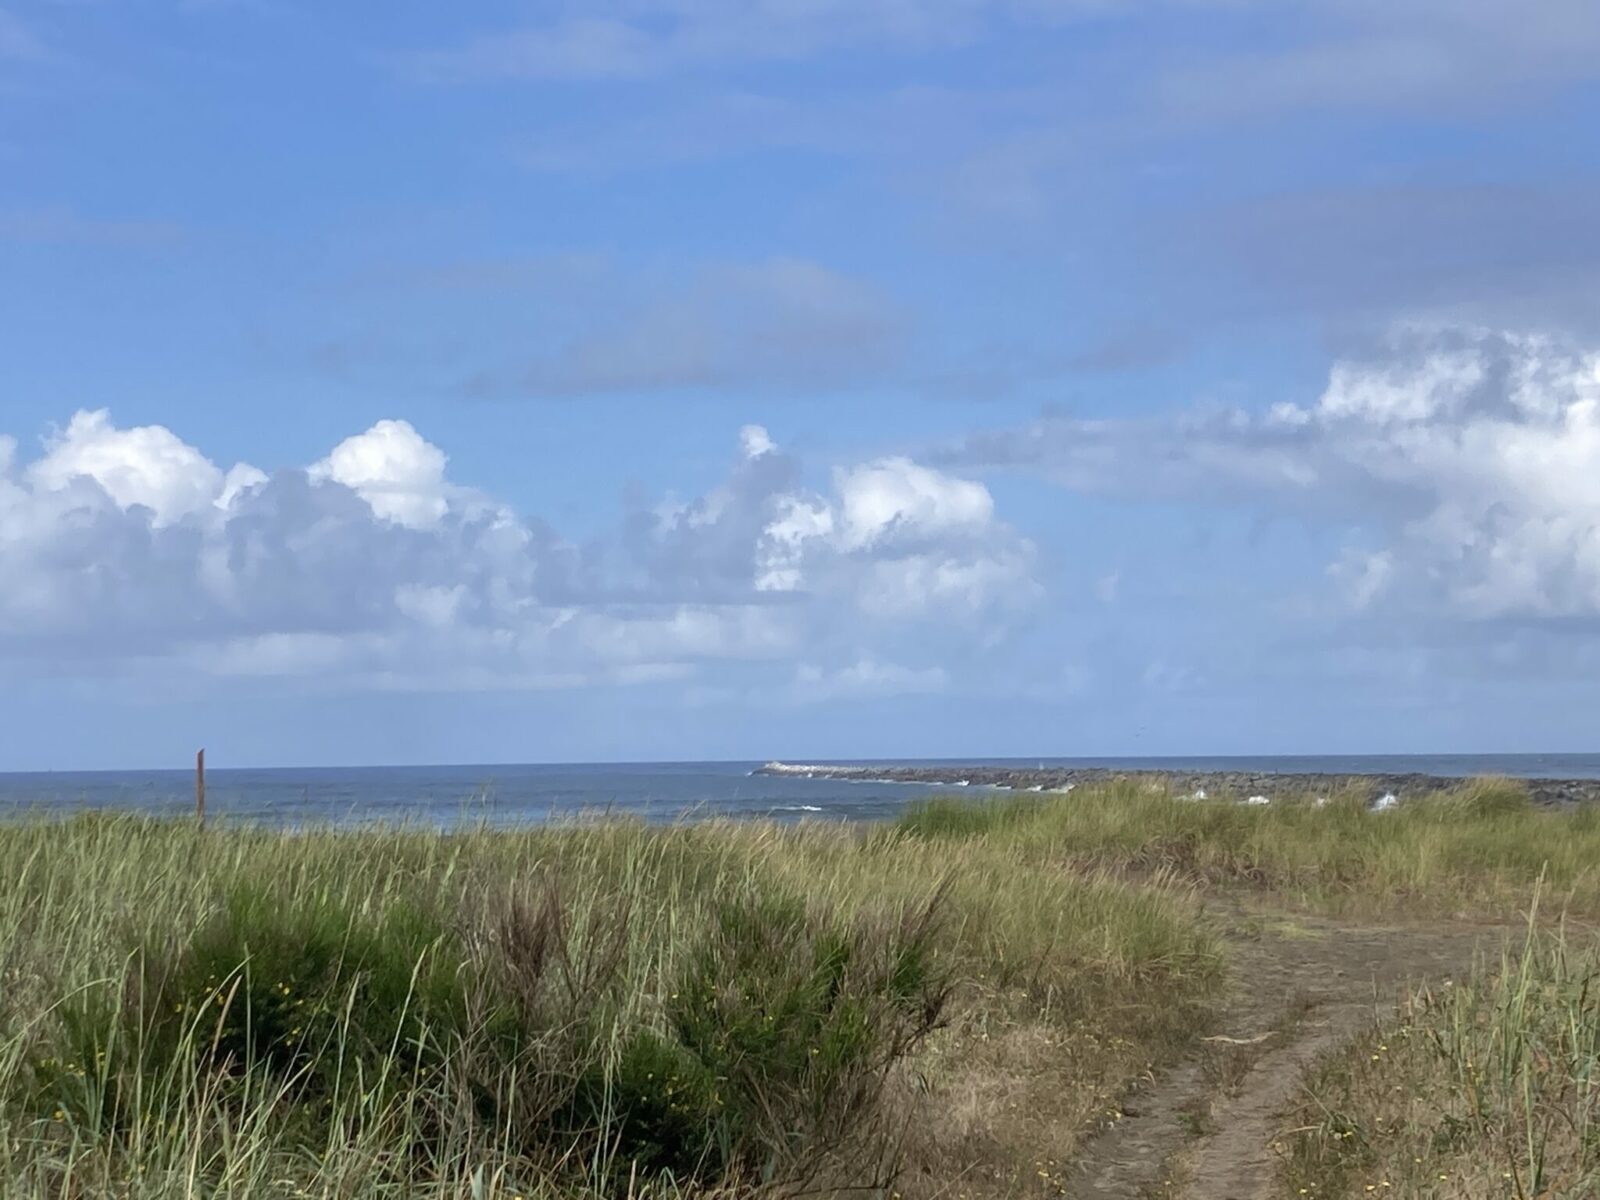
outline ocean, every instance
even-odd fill
[[[520,827],[583,814],[607,813],[656,821],[720,817],[741,818],[877,820],[891,818],[910,800],[949,786],[752,775],[759,762],[580,764],[239,769],[215,767],[207,771],[208,813],[281,827],[399,822],[438,827],[477,823]],[[1600,780],[1600,754],[1527,755],[975,759],[951,760],[952,765],[1091,767],[1156,770],[1303,773],[1418,773],[1447,776],[1500,775]],[[121,771],[0,773],[0,816],[61,815],[92,809],[118,809],[177,815],[194,811],[192,771]],[[939,766],[939,760],[896,760],[874,765],[839,759],[848,765]]]

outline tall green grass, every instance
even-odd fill
[[[0,826],[0,1196],[42,1197],[511,1197],[888,1187],[942,1108],[938,1087],[1004,1026],[1045,1029],[1040,1046],[1117,1046],[1073,1079],[1054,1082],[1070,1117],[1187,1038],[1204,1019],[1221,974],[1217,947],[1184,887],[1017,865],[1004,847],[823,826],[705,824],[657,829],[621,822],[522,832],[204,830],[129,815]]]
[[[1414,992],[1399,1013],[1323,1063],[1307,1083],[1307,1100],[1288,1118],[1283,1150],[1290,1189],[1326,1197],[1387,1194],[1447,1198],[1484,1196],[1574,1198],[1600,1195],[1600,947],[1593,934],[1532,928],[1520,952],[1482,963],[1469,981]]]
[[[1485,778],[1381,812],[1369,811],[1363,798],[1349,793],[1330,797],[1290,796],[1264,807],[1230,803],[1228,796],[1195,802],[1146,785],[1123,784],[1081,789],[1065,795],[1012,795],[977,803],[937,799],[913,807],[898,824],[902,833],[936,842],[977,838],[1031,864],[1055,863],[1135,874],[1168,872],[1202,885],[1240,887],[1278,900],[1341,911],[1402,913],[1417,916],[1468,914],[1500,918],[1524,909],[1542,876],[1549,905],[1600,917],[1600,809],[1555,811],[1533,808],[1520,784]]]

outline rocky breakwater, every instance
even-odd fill
[[[985,787],[1040,792],[1069,790],[1082,785],[1122,781],[1142,782],[1193,798],[1237,799],[1288,799],[1326,796],[1352,789],[1375,801],[1391,796],[1403,800],[1457,787],[1465,782],[1462,778],[1421,774],[1330,774],[1223,771],[1162,771],[1080,767],[1037,767],[947,764],[914,766],[795,764],[773,762],[757,769],[754,774],[960,787]],[[1600,780],[1539,778],[1522,780],[1535,804],[1552,807],[1568,807],[1600,800]]]

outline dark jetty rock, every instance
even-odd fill
[[[1298,796],[1330,795],[1350,788],[1366,792],[1372,800],[1391,793],[1401,800],[1457,787],[1468,781],[1461,778],[1420,774],[1358,774],[1268,773],[1225,771],[1170,771],[965,765],[957,763],[923,766],[804,765],[773,762],[757,769],[754,774],[811,778],[1050,791],[1080,785],[1118,781],[1144,781],[1184,795],[1204,791],[1208,797],[1245,799],[1258,795],[1275,799]],[[1570,807],[1600,800],[1600,779],[1520,779],[1535,804],[1548,807]]]

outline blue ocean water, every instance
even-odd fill
[[[208,771],[208,812],[274,825],[357,824],[380,821],[442,826],[481,822],[506,826],[534,824],[564,817],[605,812],[657,821],[702,817],[882,819],[894,816],[909,800],[939,789],[929,785],[751,775],[755,762],[238,769],[214,768]],[[1128,758],[962,759],[958,765],[1105,767],[1127,769],[1342,773],[1420,773],[1449,776],[1500,774],[1523,777],[1600,778],[1600,754],[1535,755]],[[193,812],[193,776],[188,770],[0,773],[0,817],[114,808],[176,814]],[[940,766],[936,760],[900,760],[880,765]]]

